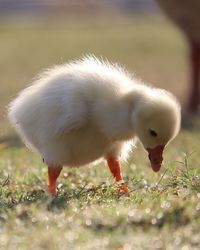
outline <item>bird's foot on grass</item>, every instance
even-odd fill
[[[119,186],[118,191],[118,193],[121,194],[129,194],[129,190],[127,186],[123,183]]]
[[[52,196],[56,196],[57,194],[57,190],[56,185],[48,185],[48,188],[49,192]]]
[[[48,172],[49,182],[48,189],[50,193],[52,196],[56,196],[57,192],[57,187],[56,182],[59,175],[62,169],[62,166],[57,166],[49,165],[48,168]]]

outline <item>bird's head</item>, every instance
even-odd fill
[[[152,169],[156,172],[160,170],[161,165],[163,158],[163,151],[166,145],[176,136],[179,131],[180,127],[181,113],[180,106],[174,96],[167,92],[163,90],[151,90],[146,97],[138,102],[135,109],[132,114],[132,125],[139,139],[145,148],[148,152],[151,165]]]

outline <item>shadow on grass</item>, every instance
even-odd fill
[[[39,190],[33,190],[18,196],[14,196],[12,193],[5,195],[8,197],[2,197],[2,195],[0,195],[0,215],[4,210],[4,212],[10,209],[13,209],[19,205],[25,206],[29,205],[34,204],[39,207],[41,206],[44,207],[49,211],[53,211],[67,208],[67,204],[70,199],[70,195],[66,194],[59,195],[54,197],[48,196],[50,195],[43,190],[41,189]]]
[[[59,191],[57,196],[54,197],[48,194],[45,190],[41,189],[34,189],[30,191],[20,194],[14,191],[14,192],[8,190],[4,190],[5,186],[10,184],[8,178],[1,183],[0,196],[0,215],[2,211],[6,211],[10,209],[14,209],[16,206],[21,205],[29,205],[34,204],[39,207],[41,206],[46,208],[49,211],[55,212],[54,211],[67,208],[67,204],[72,200],[79,200],[79,199],[84,201],[87,200],[87,196],[94,197],[95,193],[98,188],[89,189],[79,188],[75,190],[73,189],[66,192],[60,191]]]
[[[16,190],[11,191],[9,185],[9,176],[0,184],[0,215],[2,211],[7,211],[13,209],[19,205],[23,205],[28,206],[34,203],[38,207],[42,207],[49,211],[55,212],[60,210],[67,209],[69,202],[74,201],[79,203],[90,204],[101,204],[105,203],[109,201],[119,200],[122,196],[112,187],[107,186],[104,182],[98,185],[98,186],[87,188],[88,183],[80,186],[74,189],[69,189],[66,193],[66,187],[63,185],[62,189],[59,189],[57,196],[53,197],[44,190],[40,188],[34,188],[30,187],[32,190],[24,193],[22,188],[20,192]],[[9,189],[6,188],[8,185]]]
[[[99,185],[98,187],[88,189],[83,187],[76,190],[72,189],[67,192],[59,192],[57,196],[52,197],[46,192],[42,189],[34,190],[30,191],[19,196],[11,194],[6,198],[0,194],[0,224],[6,223],[3,214],[13,211],[20,220],[32,220],[35,209],[31,210],[31,205],[34,204],[37,209],[44,209],[52,213],[59,213],[64,210],[68,210],[68,204],[72,201],[76,202],[77,208],[82,203],[87,205],[85,206],[91,206],[94,204],[107,204],[110,196],[112,192],[110,186],[105,190],[103,185]],[[146,217],[144,213],[140,218],[136,215],[130,218],[125,215],[123,218],[117,218],[112,223],[110,222],[94,219],[90,225],[85,225],[86,228],[93,231],[105,231],[103,232],[113,231],[117,229],[125,227],[128,225],[133,228],[137,227],[142,229],[147,230],[152,227],[160,229],[167,225],[172,226],[176,228],[189,224],[192,218],[196,220],[198,215],[191,216],[186,213],[185,214],[186,208],[182,206],[177,206],[167,211],[163,211],[162,215],[158,218],[156,214]],[[116,201],[122,198],[117,194],[112,194],[112,198],[110,200]]]
[[[4,148],[20,147],[24,146],[24,145],[20,139],[16,134],[11,134],[9,135],[1,136],[0,139],[0,146],[3,146],[3,148],[6,147]]]

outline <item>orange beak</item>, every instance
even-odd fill
[[[149,159],[151,163],[151,166],[154,172],[158,172],[160,170],[163,158],[162,156],[163,152],[165,146],[161,145],[154,147],[153,149],[149,148],[146,149],[148,152]]]

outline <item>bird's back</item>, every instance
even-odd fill
[[[64,156],[75,146],[65,141],[72,142],[79,139],[80,147],[84,147],[84,142],[88,150],[88,144],[92,144],[82,135],[85,130],[88,138],[98,138],[99,143],[99,148],[92,158],[105,153],[108,142],[97,126],[99,116],[99,112],[106,112],[105,103],[111,112],[115,104],[124,94],[134,87],[131,79],[124,70],[119,67],[106,63],[100,61],[92,56],[79,61],[54,67],[40,75],[36,81],[29,87],[21,92],[17,98],[11,104],[9,110],[9,118],[11,122],[16,128],[28,147],[43,154],[53,155],[53,150]],[[89,127],[93,129],[88,130]],[[78,133],[73,131],[79,131]]]

